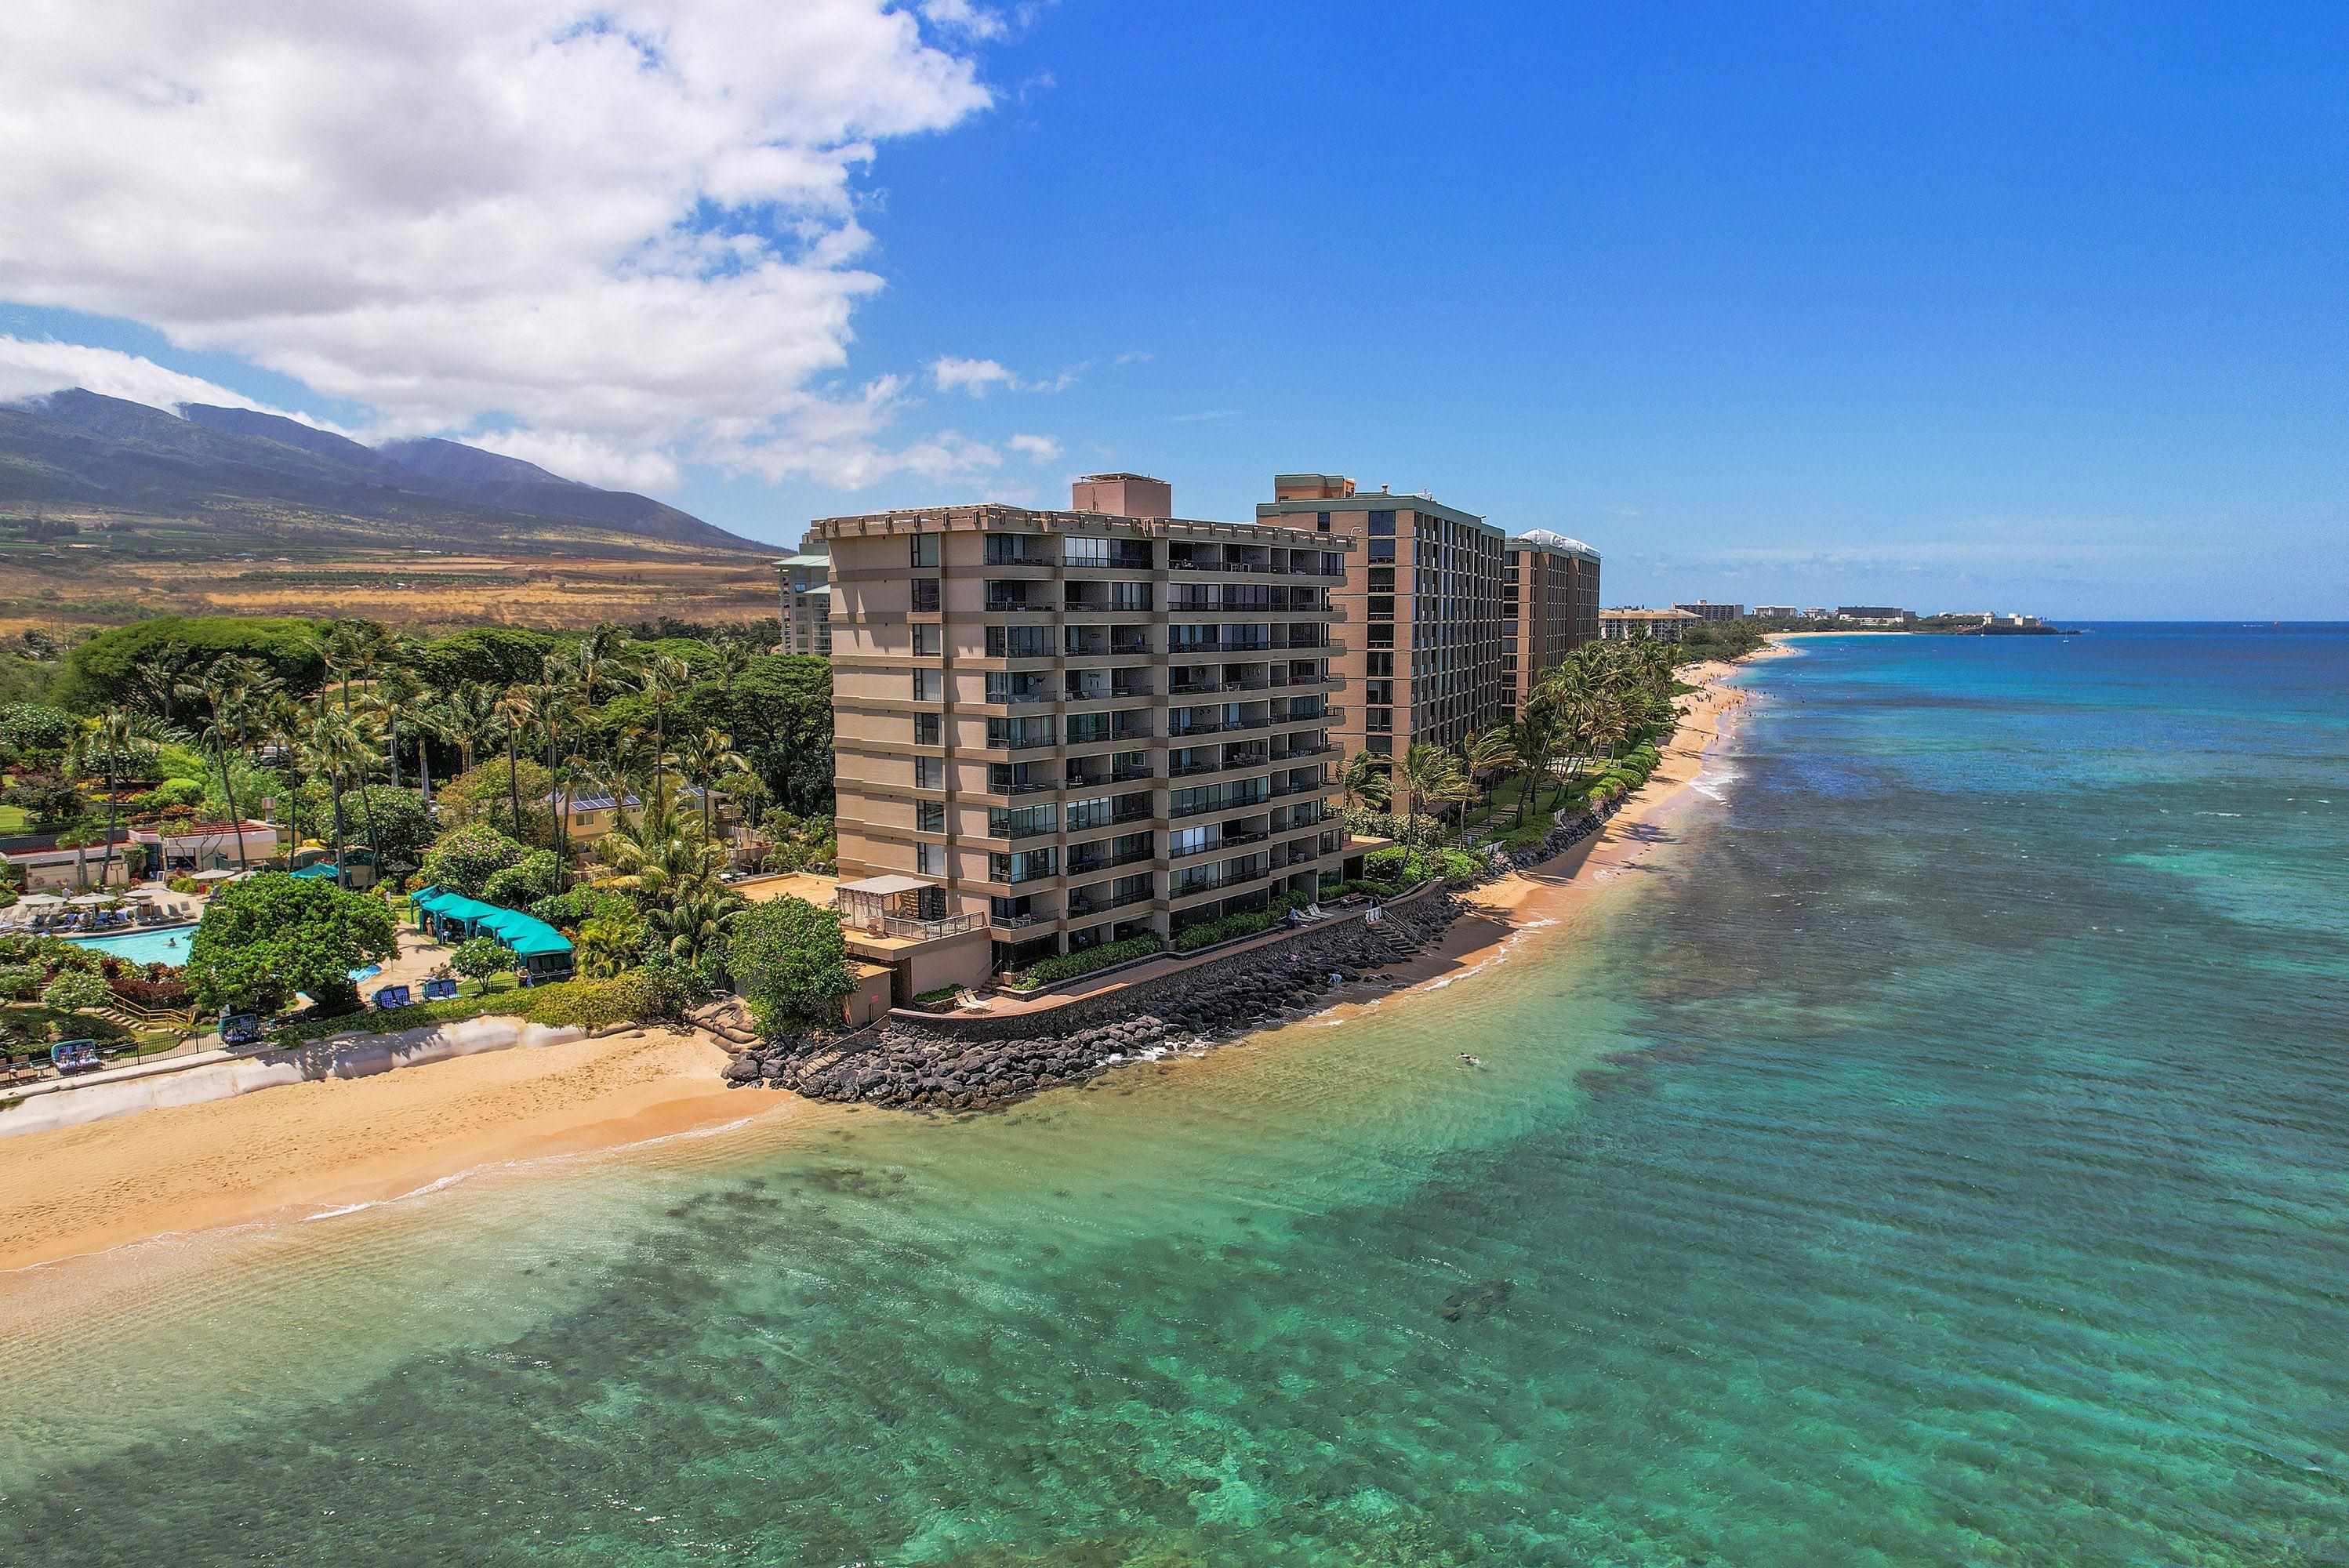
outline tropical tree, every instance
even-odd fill
[[[1519,760],[1513,737],[1506,727],[1496,727],[1471,738],[1464,749],[1462,760],[1473,790],[1478,794],[1485,791],[1487,779],[1517,767]]]
[[[713,799],[719,777],[730,772],[747,772],[750,763],[733,748],[730,736],[714,727],[706,727],[698,732],[683,737],[668,760],[700,793],[703,836],[715,838]]]
[[[1555,711],[1542,705],[1531,703],[1512,728],[1513,746],[1525,776],[1513,826],[1523,826],[1530,806],[1535,805],[1541,780],[1550,776],[1558,741],[1558,727]]]
[[[476,749],[484,744],[494,744],[499,738],[501,691],[485,682],[465,679],[449,690],[442,704],[450,737],[460,748],[461,771],[470,771],[474,765]]]
[[[667,761],[667,719],[669,707],[689,682],[690,673],[684,661],[675,655],[650,652],[637,658],[629,676],[636,690],[653,705],[655,722],[653,743],[655,792],[660,790]]]
[[[1429,805],[1440,806],[1469,799],[1475,793],[1454,753],[1442,747],[1422,742],[1410,748],[1402,761],[1400,779],[1409,794],[1407,827],[1414,829],[1421,811]]]
[[[834,1024],[839,1020],[839,1002],[854,982],[847,965],[844,934],[836,916],[801,899],[784,897],[742,908],[728,920],[727,965],[763,1034],[775,1035],[795,1026]]]
[[[1390,760],[1363,750],[1355,753],[1344,767],[1340,780],[1345,802],[1355,809],[1380,811],[1388,809],[1392,795],[1392,765]]]
[[[500,696],[494,707],[498,733],[504,742],[508,764],[509,800],[513,823],[518,830],[523,820],[519,786],[519,750],[521,743],[537,721],[537,711],[526,687],[514,686]]]
[[[242,754],[249,744],[260,717],[260,706],[275,687],[274,678],[254,657],[239,655],[223,655],[208,667],[200,681],[181,688],[181,695],[202,700],[211,715],[201,738],[216,758],[236,841],[240,872],[250,870],[242,810],[235,793],[231,764],[232,753]]]
[[[285,1006],[297,992],[306,994],[323,1015],[349,1011],[358,1004],[351,971],[397,955],[397,926],[388,907],[380,898],[352,892],[324,882],[270,872],[229,883],[211,898],[191,944],[185,976],[202,1007],[272,1012]]]
[[[512,949],[494,936],[485,934],[473,937],[460,944],[450,954],[448,964],[457,974],[481,983],[486,990],[490,980],[501,975],[511,975],[519,967],[519,957]]]
[[[140,770],[155,758],[160,738],[154,723],[148,716],[115,706],[83,722],[70,750],[70,771],[82,774],[96,773],[102,778],[107,802],[107,816],[99,886],[109,883],[119,816],[118,785],[127,770],[135,768]]]

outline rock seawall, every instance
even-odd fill
[[[899,1020],[845,1040],[784,1039],[745,1048],[724,1071],[729,1083],[787,1088],[810,1099],[928,1111],[983,1110],[1012,1103],[1042,1090],[1076,1083],[1168,1046],[1228,1037],[1316,1002],[1337,986],[1415,953],[1448,927],[1462,907],[1450,893],[1440,891],[1385,907],[1379,925],[1350,918],[1307,928],[1292,937],[1027,1016]]]

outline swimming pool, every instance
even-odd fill
[[[197,927],[190,925],[98,935],[69,935],[67,940],[129,963],[141,965],[160,963],[179,967],[188,962],[189,944]]]
[[[197,927],[191,924],[174,927],[101,935],[69,935],[66,940],[140,965],[159,963],[174,966],[184,965],[188,961],[190,942]],[[350,976],[355,982],[368,979],[380,973],[380,966],[370,965],[350,971]]]

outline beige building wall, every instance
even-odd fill
[[[1579,645],[1599,638],[1600,558],[1588,545],[1546,531],[1538,531],[1508,542],[1506,558],[1505,609],[1510,639],[1505,655],[1504,678],[1511,692],[1515,710],[1521,713],[1536,684]]]
[[[1286,474],[1275,478],[1275,500],[1256,507],[1258,521],[1298,528],[1351,543],[1344,583],[1337,596],[1346,624],[1345,650],[1337,663],[1349,686],[1348,717],[1337,732],[1345,756],[1361,749],[1400,759],[1414,743],[1454,746],[1508,717],[1513,701],[1503,673],[1508,636],[1505,608],[1505,535],[1483,519],[1422,497],[1357,493],[1352,480],[1337,475]]]
[[[1340,683],[1330,666],[1347,541],[1299,531],[1147,516],[968,506],[821,520],[813,528],[831,551],[839,861],[843,880],[895,872],[934,881],[945,890],[941,915],[984,914],[1001,965],[1152,931],[1159,934],[1292,891],[1310,893],[1342,863],[1333,779]],[[1079,481],[1079,498],[1156,506],[1164,482],[1122,474]]]

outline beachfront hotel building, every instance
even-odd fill
[[[829,556],[819,550],[806,550],[775,562],[779,581],[781,638],[778,650],[781,654],[827,656],[831,654]]]
[[[838,857],[843,882],[888,889],[874,918],[885,934],[946,941],[983,926],[998,969],[1263,906],[1278,892],[1314,893],[1346,863],[1334,782],[1342,649],[1333,634],[1350,538],[1314,531],[1174,519],[1170,487],[1146,476],[1113,473],[1078,480],[1068,512],[982,503],[826,519],[812,527],[830,551]]]
[[[1599,638],[1600,556],[1590,545],[1542,529],[1508,540],[1506,549],[1504,611],[1508,631],[1502,670],[1515,712],[1520,713],[1542,676],[1562,663],[1575,646]]]
[[[1622,641],[1648,638],[1671,643],[1682,642],[1686,627],[1702,621],[1702,617],[1680,608],[1620,608],[1601,611],[1599,615],[1601,640]]]
[[[1334,662],[1353,700],[1332,733],[1346,756],[1363,749],[1376,757],[1400,758],[1416,743],[1453,746],[1509,717],[1512,696],[1504,677],[1506,646],[1504,533],[1483,519],[1419,495],[1357,494],[1354,480],[1335,474],[1293,473],[1275,476],[1275,500],[1256,506],[1257,522],[1309,532],[1344,550],[1344,579],[1335,596],[1348,627],[1344,651]]]
[[[1694,602],[1678,602],[1671,607],[1692,614],[1702,620],[1713,622],[1727,622],[1741,619],[1744,614],[1744,606],[1740,603],[1715,603],[1700,599]]]

